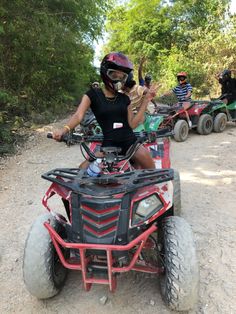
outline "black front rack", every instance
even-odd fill
[[[139,188],[151,185],[169,181],[173,180],[174,173],[173,169],[153,169],[137,170],[120,174],[103,174],[98,177],[89,177],[85,170],[80,169],[76,168],[62,168],[60,169],[55,169],[46,173],[42,175],[42,178],[55,183],[64,187],[76,193],[88,194],[92,196],[109,196],[120,193],[129,192],[136,190]]]

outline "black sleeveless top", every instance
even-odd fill
[[[235,96],[236,96],[236,79],[232,78],[230,78],[230,79],[222,84],[222,94],[229,94]]]
[[[90,106],[98,122],[101,127],[104,137],[104,141],[110,141],[115,144],[117,142],[128,141],[135,141],[136,138],[131,127],[129,126],[128,119],[128,107],[130,103],[130,98],[126,95],[121,93],[117,93],[113,98],[106,98],[102,90],[100,89],[91,89],[85,94],[90,98],[91,102]]]

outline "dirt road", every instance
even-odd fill
[[[37,216],[45,211],[41,203],[43,194],[48,186],[48,182],[40,178],[41,174],[56,167],[74,167],[82,160],[78,146],[67,148],[62,144],[46,139],[45,134],[39,132],[36,136],[31,138],[22,154],[8,159],[6,163],[2,161],[0,173],[0,208],[1,216],[0,239],[0,313],[74,313],[78,314],[87,313],[103,314],[110,313],[151,313],[159,314],[172,313],[164,304],[160,295],[157,278],[145,275],[130,273],[119,276],[116,294],[109,293],[106,286],[93,286],[91,292],[87,293],[82,289],[80,273],[71,272],[64,288],[60,294],[52,299],[45,301],[40,301],[31,296],[25,288],[22,278],[22,263],[24,243],[31,224]],[[200,281],[199,302],[191,314],[196,313],[214,314],[218,313],[227,314],[236,313],[236,171],[236,125],[229,125],[223,134],[212,134],[208,136],[200,136],[191,132],[189,139],[183,143],[172,142],[172,166],[180,171],[182,188],[182,215],[192,226],[196,242],[200,268]],[[102,305],[99,299],[104,296],[108,297],[106,304]]]

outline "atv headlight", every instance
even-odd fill
[[[161,201],[156,194],[153,194],[140,201],[135,203],[133,209],[133,218],[132,223],[133,225],[142,222],[140,221],[144,221],[151,217],[154,213],[158,212],[163,206],[162,202]]]

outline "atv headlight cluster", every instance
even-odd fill
[[[138,202],[134,203],[133,210],[133,214],[132,225],[134,225],[146,220],[151,217],[154,213],[158,212],[163,206],[162,202],[156,194],[153,194],[145,198]]]

